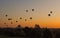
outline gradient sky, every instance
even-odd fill
[[[8,25],[10,27],[15,27],[19,24],[23,26],[24,28],[24,26],[28,26],[31,27],[32,25],[32,27],[36,24],[38,24],[42,27],[55,28],[60,28],[60,0],[0,0],[0,26],[2,27],[6,27],[6,25]],[[9,18],[12,18],[13,20],[12,19],[13,23],[14,24],[10,24],[11,21],[6,20]],[[48,15],[50,12],[51,10],[53,12],[50,17]],[[31,20],[28,18],[30,17],[34,18]],[[24,18],[20,20],[19,18],[21,17]],[[29,20],[25,22],[24,19],[25,19]],[[5,25],[4,26],[5,21],[7,24]],[[8,17],[5,16],[7,13]],[[17,19],[18,23],[15,22]],[[32,11],[30,10],[34,9],[34,11]],[[28,10],[28,12],[25,11]]]

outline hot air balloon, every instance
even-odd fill
[[[12,18],[8,18],[8,20],[12,20]]]
[[[27,19],[24,20],[27,21]]]
[[[48,16],[51,16],[51,14],[48,14]]]
[[[16,22],[18,22],[17,20]]]
[[[13,22],[10,23],[13,24]]]
[[[4,24],[6,24],[5,22]]]
[[[7,17],[9,15],[6,14],[5,16]]]
[[[52,14],[52,11],[49,12]]]
[[[31,10],[34,11],[34,9]]]
[[[29,18],[32,19],[32,17]]]
[[[19,18],[22,19],[22,17]]]
[[[28,12],[28,10],[25,11]]]

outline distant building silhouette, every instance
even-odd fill
[[[35,24],[35,28],[39,28],[41,27],[37,24]]]
[[[36,23],[33,31],[33,36],[37,37],[38,38],[42,37],[41,36],[41,29],[39,25],[37,24]]]
[[[21,25],[18,25],[17,28],[18,30],[22,29]]]

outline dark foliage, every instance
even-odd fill
[[[56,37],[54,38],[60,38],[60,31],[59,33],[60,30],[56,31],[58,32],[54,31],[50,31],[54,29],[44,28],[44,29],[39,27],[38,23],[37,25],[36,23],[34,28],[30,28],[28,27],[22,28],[21,25],[19,25],[15,28],[7,28],[9,27],[5,28],[0,28],[0,35],[10,36],[15,37],[24,37],[37,38],[53,38],[53,35]],[[54,32],[56,34],[52,34]]]

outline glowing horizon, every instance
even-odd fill
[[[31,26],[32,27],[36,24],[38,24],[42,27],[55,28],[60,28],[60,1],[59,3],[60,0],[0,0],[0,27],[5,27],[4,25],[6,25],[4,23],[6,22],[8,26],[9,24],[9,27],[14,27],[20,24],[21,25],[24,27],[27,25],[28,26],[29,24],[29,28]],[[14,24],[10,24],[11,21],[8,21],[8,18],[12,18],[13,20],[12,19],[13,23]],[[50,15],[52,16],[48,16],[48,14],[51,12],[50,11],[54,12]],[[26,19],[29,20],[25,22],[24,20]],[[32,20],[28,19],[31,17],[32,17]],[[5,16],[7,13],[8,16],[7,17]],[[22,17],[22,19],[18,19],[21,17]],[[34,11],[31,10],[34,9]],[[28,10],[28,12],[25,11]],[[18,21],[18,23],[15,22]],[[3,26],[1,26],[1,25],[2,25]]]

